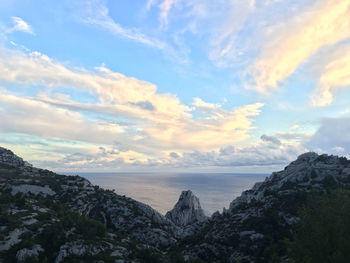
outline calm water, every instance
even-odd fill
[[[199,197],[202,207],[206,212],[209,215],[218,210],[222,211],[223,207],[228,207],[230,202],[236,197],[240,195],[242,191],[246,190],[253,186],[255,182],[263,181],[267,175],[265,174],[225,174],[221,173],[195,174],[167,174],[163,173],[155,174],[134,174],[104,173],[80,173],[80,175],[88,179],[94,184],[106,189],[115,189],[116,193],[127,196],[147,204],[163,214],[172,209],[177,201],[182,190],[191,190]]]

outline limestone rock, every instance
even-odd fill
[[[22,250],[17,251],[16,256],[17,262],[21,263],[24,262],[29,261],[28,258],[38,256],[40,252],[44,251],[40,245],[35,245],[30,249],[26,248],[20,249]]]
[[[169,248],[178,248],[185,260],[200,259],[207,262],[269,262],[267,251],[284,239],[299,220],[297,211],[305,202],[308,192],[315,190],[325,191],[338,187],[350,189],[350,161],[343,157],[310,153],[303,154],[281,171],[273,173],[262,182],[256,183],[252,189],[243,192],[241,196],[232,201],[229,209],[224,209],[223,213],[215,212],[211,218],[206,217],[197,197],[190,191],[183,191],[173,209],[164,216],[147,205],[127,197],[119,195],[113,191],[99,188],[80,176],[66,176],[30,166],[11,151],[0,147],[0,194],[2,202],[0,212],[2,218],[16,219],[15,224],[2,221],[0,228],[0,263],[5,261],[3,255],[8,253],[20,263],[29,259],[47,258],[48,262],[83,261],[88,258],[95,262],[102,258],[107,258],[105,262],[143,262],[143,255],[157,256],[160,262],[169,262]],[[44,236],[51,233],[60,237],[54,252]],[[17,246],[22,242],[29,241],[34,245],[27,247]],[[281,262],[287,262],[286,255],[280,254]],[[194,236],[184,240],[189,234]],[[74,217],[78,220],[66,220]]]
[[[199,222],[204,222],[202,221],[208,220],[204,213],[203,209],[202,209],[198,198],[193,193],[189,190],[182,192],[178,201],[172,210],[166,213],[166,217],[177,225],[180,226],[185,226]]]
[[[270,262],[270,255],[266,254],[266,248],[274,246],[289,235],[296,223],[300,220],[298,212],[307,200],[308,193],[314,191],[326,192],[331,189],[337,188],[350,189],[350,161],[343,157],[309,152],[301,155],[282,170],[278,172],[274,172],[262,182],[257,183],[249,190],[245,191],[238,197],[231,202],[230,207],[221,214],[217,213],[211,217],[203,233],[196,231],[200,234],[191,244],[186,243],[186,248],[181,251],[184,255],[189,255],[193,258],[198,258],[207,262],[219,262],[224,257],[226,262]],[[281,253],[279,257],[281,262],[288,262],[288,255]],[[220,256],[215,252],[220,250]],[[211,247],[206,246],[209,242]]]
[[[25,161],[21,158],[16,155],[10,150],[0,147],[0,163],[5,163],[9,165],[18,167],[23,166],[30,166],[32,165]]]

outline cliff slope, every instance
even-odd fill
[[[206,226],[189,240],[185,240],[182,244],[182,252],[190,257],[199,258],[208,262],[270,262],[273,257],[278,257],[283,261],[287,260],[287,252],[283,240],[290,237],[293,226],[299,221],[298,214],[300,208],[306,201],[309,191],[326,191],[336,188],[350,188],[350,161],[343,157],[328,155],[320,155],[310,152],[301,155],[282,171],[273,173],[262,182],[256,183],[252,189],[243,192],[241,196],[232,201],[229,208],[221,214],[217,213],[213,215]]]

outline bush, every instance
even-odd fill
[[[136,254],[137,258],[140,258],[142,263],[160,263],[162,262],[161,257],[161,255],[153,249],[148,248],[144,248],[137,251],[136,250]]]
[[[184,257],[181,253],[177,252],[173,251],[175,252],[171,252],[169,256],[170,258],[170,262],[173,263],[185,263]]]
[[[341,263],[349,262],[350,256],[350,190],[333,190],[328,193],[312,193],[309,198],[307,204],[302,209],[300,213],[300,220],[294,232],[292,241],[289,244],[291,258],[298,262],[320,263],[324,262]]]

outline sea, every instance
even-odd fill
[[[206,214],[209,216],[216,211],[222,212],[223,208],[228,208],[231,201],[245,190],[249,189],[257,182],[263,181],[268,175],[266,174],[243,174],[221,173],[77,173],[88,179],[92,184],[97,185],[105,189],[114,189],[117,194],[127,196],[149,205],[163,215],[173,208],[183,190],[191,190],[199,199],[202,207]]]

